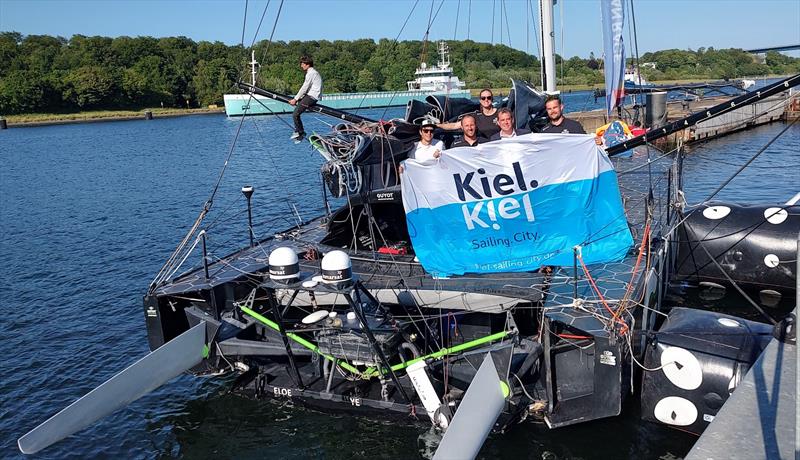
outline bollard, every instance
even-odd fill
[[[152,111],[148,111],[150,110],[144,112],[146,121],[147,120],[151,120],[153,119],[153,115]]]
[[[7,129],[7,123],[5,119],[1,117],[0,118],[0,129]]]
[[[645,113],[645,125],[648,127],[655,128],[665,125],[667,120],[667,92],[653,92],[647,94],[645,97],[646,102]]]

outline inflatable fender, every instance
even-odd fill
[[[774,290],[782,294],[794,294],[796,287],[797,236],[800,231],[800,205],[741,205],[721,203],[712,203],[697,208],[685,219],[679,232],[679,253],[676,273],[679,279],[696,282],[709,281],[725,285],[730,285],[727,275],[740,286],[760,290]]]

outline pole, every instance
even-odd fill
[[[353,309],[361,323],[362,329],[366,335],[383,366],[388,372],[397,389],[407,403],[411,404],[411,400],[392,369],[391,366],[369,327],[367,319],[362,309],[359,289],[362,289],[360,283],[356,283],[353,292],[356,296],[355,302],[349,294],[345,294],[345,297]]]
[[[279,305],[276,298],[274,289],[268,289],[269,302],[277,323],[282,340],[284,344],[291,369],[295,377],[297,385],[302,391],[305,387],[298,369],[285,328],[283,321],[283,316]],[[298,293],[295,290],[295,295]]]
[[[241,188],[243,189],[241,190],[247,201],[248,221],[248,230],[250,241],[250,248],[255,246],[254,238],[254,234],[252,222],[251,202],[251,198],[254,192],[254,188],[248,185]]]
[[[544,70],[544,77],[543,86],[546,92],[556,92],[555,53],[555,44],[553,18],[553,0],[540,0],[540,10],[542,37],[542,52],[541,57]]]

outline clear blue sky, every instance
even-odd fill
[[[69,37],[75,34],[110,36],[187,36],[196,41],[221,41],[229,45],[241,42],[245,0],[0,0],[0,31],[16,31],[25,35],[40,34]],[[800,44],[800,0],[635,0],[634,5],[640,53],[672,48],[695,50],[700,47],[745,48]],[[285,0],[275,35],[276,40],[383,38],[410,40],[424,37],[432,2],[438,9],[440,0]],[[526,12],[527,0],[445,0],[430,33],[430,39],[472,39],[476,41],[502,43],[537,55],[532,24]],[[561,0],[556,6],[556,49],[561,55],[588,57],[589,53],[602,54],[600,0]],[[258,20],[267,4],[267,0],[249,0],[245,43],[251,42]],[[280,0],[272,0],[258,39],[268,38]],[[633,50],[627,23],[625,37],[628,49]],[[508,18],[500,22],[500,11],[504,4]],[[410,12],[411,19],[401,34],[402,25]],[[536,10],[536,0],[529,0]],[[800,56],[796,50],[789,55]],[[495,18],[492,32],[493,8]],[[561,29],[563,22],[563,49]]]

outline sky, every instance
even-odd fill
[[[481,42],[502,43],[538,56],[536,34],[527,5],[533,5],[534,17],[538,18],[537,0],[284,0],[274,35],[274,40],[349,40],[358,38],[420,40],[425,37],[431,11],[439,10],[428,35],[428,39],[470,39]],[[186,36],[196,41],[219,41],[232,45],[242,43],[242,26],[246,23],[244,44],[251,44],[264,8],[268,6],[257,40],[268,40],[281,0],[151,0],[0,0],[0,31],[14,31],[26,35],[46,35],[68,37],[77,34],[92,36]],[[639,54],[671,48],[696,50],[701,47],[745,49],[800,44],[800,0],[634,0],[634,10]],[[600,0],[559,0],[555,7],[556,51],[564,57],[602,55]],[[631,10],[626,10],[625,38],[628,55],[632,56],[633,42],[630,24]],[[789,55],[800,56],[800,51],[791,51]]]

